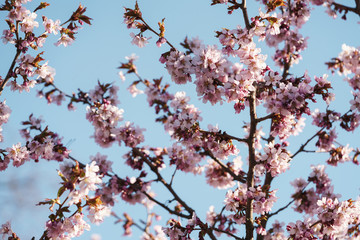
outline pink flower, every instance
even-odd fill
[[[68,47],[66,46],[71,45],[74,40],[67,35],[66,34],[62,34],[61,36],[55,44],[55,46],[64,45],[64,47]]]
[[[235,186],[235,182],[233,181],[233,177],[228,173],[223,170],[219,164],[212,160],[208,160],[208,165],[205,166],[205,175],[207,180],[206,181],[210,186],[215,187],[221,189],[226,189]]]
[[[26,32],[32,32],[34,28],[39,26],[39,23],[35,21],[35,19],[37,16],[37,14],[33,12],[34,13],[31,13],[23,19],[22,23],[21,24],[21,31]]]
[[[14,44],[15,42],[14,38],[13,40],[14,34],[9,30],[3,30],[3,36],[1,38],[3,39],[3,43],[5,44],[9,43]]]
[[[127,121],[124,125],[119,128],[114,129],[112,132],[116,137],[116,139],[119,143],[119,146],[123,141],[127,147],[135,147],[141,143],[144,142],[144,136],[142,132],[146,130],[137,126],[135,127],[133,123]]]
[[[166,43],[168,41],[163,37],[161,37],[161,39],[160,37],[156,43],[157,46],[160,47],[161,47],[161,45]]]
[[[21,5],[19,5],[10,11],[8,16],[9,18],[10,19],[14,21],[21,21],[29,15],[30,15],[30,11],[26,9],[26,8]]]
[[[56,36],[58,33],[62,28],[60,25],[60,20],[56,20],[55,23],[52,19],[48,19],[48,18],[44,16],[42,17],[43,19],[43,24],[45,28],[46,32],[50,33],[54,33]]]
[[[145,46],[147,43],[148,45],[148,40],[151,38],[147,38],[139,35],[135,35],[134,33],[130,33],[130,35],[133,39],[131,43],[134,45],[135,45],[141,48]]]
[[[91,223],[96,223],[94,224],[98,225],[103,222],[104,218],[110,216],[111,212],[111,208],[107,207],[108,206],[100,205],[102,206],[97,206],[95,207],[91,206],[88,208],[89,214],[90,215],[87,215]]]
[[[135,97],[139,94],[143,94],[145,92],[143,91],[138,89],[135,84],[131,84],[127,89],[130,93],[132,96],[133,97]]]
[[[99,167],[99,172],[105,174],[109,172],[112,172],[112,164],[114,163],[108,160],[106,155],[102,155],[99,153],[98,153],[94,156],[92,156],[90,157],[91,161],[95,161],[96,163]]]
[[[123,81],[125,81],[126,78],[125,77],[124,73],[121,71],[119,71],[118,74],[119,78]]]
[[[52,83],[54,79],[54,77],[56,73],[55,69],[48,65],[48,62],[47,62],[44,64],[34,72],[37,74],[38,74],[38,78],[40,78],[47,82],[48,83]]]
[[[17,167],[21,166],[25,161],[29,161],[30,160],[29,156],[29,152],[25,146],[21,147],[21,143],[19,143],[17,144],[12,146],[12,148],[7,148],[6,150],[8,153],[7,157],[13,160],[13,165]]]
[[[2,239],[4,240],[6,237],[11,235],[13,231],[12,231],[11,227],[11,223],[9,221],[7,222],[6,223],[1,225],[0,231],[0,235],[2,235]]]

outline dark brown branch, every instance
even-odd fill
[[[168,190],[180,204],[184,207],[187,212],[191,215],[193,214],[194,210],[185,203],[178,195],[174,190],[171,185],[168,184],[159,172],[156,166],[154,166],[150,160],[137,148],[133,148],[134,153],[142,158],[142,159],[150,168],[153,173],[155,173],[158,179]]]
[[[249,17],[247,11],[246,0],[243,0],[240,6],[241,9],[243,14],[245,25],[248,30],[252,29],[251,28],[251,26],[249,21]]]
[[[225,211],[226,207],[224,206],[218,215],[219,216],[221,216],[224,211]],[[215,220],[211,227],[212,228],[214,228],[216,224],[220,219],[218,218],[219,219]]]
[[[360,2],[359,0],[355,0],[356,6],[357,7],[352,7],[346,6],[342,4],[334,2],[332,3],[333,4],[331,5],[335,7],[335,9],[344,10],[347,12],[349,11],[354,13],[360,16]]]
[[[307,144],[318,135],[321,131],[325,129],[325,127],[323,127],[318,131],[303,144],[301,146],[291,157],[291,159],[295,157],[295,156],[301,152],[302,152],[306,151],[304,150]]]
[[[224,233],[234,238],[234,239],[241,240],[245,240],[245,238],[242,238],[238,237],[235,235],[227,231],[216,228],[213,228],[213,230],[219,232]]]
[[[201,133],[214,135],[221,138],[226,141],[229,140],[235,140],[239,142],[243,142],[246,143],[247,141],[247,139],[241,138],[236,137],[228,134],[226,131],[222,132],[221,131],[217,132],[212,132],[204,130],[201,129],[200,131]]]
[[[268,218],[270,218],[272,216],[276,215],[290,206],[295,200],[294,198],[293,200],[291,200],[288,204],[274,212],[270,214],[268,214]]]
[[[251,29],[251,25],[249,19],[249,17],[247,11],[246,0],[243,0],[241,4],[238,3],[237,0],[229,0],[229,4],[230,3],[234,5],[234,9],[236,9],[240,8],[242,11],[245,24],[245,25],[248,31],[249,30]]]
[[[273,113],[270,114],[266,116],[261,118],[257,118],[256,121],[258,123],[264,121],[268,119],[272,119],[273,118],[275,114]]]
[[[148,25],[146,21],[142,18],[139,19],[146,25],[146,28],[152,32],[159,37],[160,37],[160,34],[158,33]],[[166,43],[173,49],[177,49],[169,42],[166,38]]]
[[[147,198],[154,202],[163,208],[170,213],[178,216],[183,218],[190,219],[193,217],[191,215],[187,215],[183,214],[171,209],[164,204],[160,202],[148,194],[147,192],[143,191],[142,192],[143,194],[147,196]]]
[[[9,69],[5,78],[1,83],[0,88],[0,95],[1,95],[3,91],[5,86],[9,80],[11,78],[13,74],[13,70],[15,66],[16,62],[16,61],[20,55],[21,54],[21,50],[17,49],[16,53]]]
[[[223,170],[228,173],[233,177],[233,179],[242,183],[244,183],[246,182],[244,178],[241,176],[236,175],[232,170],[219,160],[208,150],[204,152],[206,153],[205,154],[211,157],[216,163],[220,165]]]
[[[229,138],[233,140],[235,140],[239,142],[245,142],[248,140],[241,138],[240,138],[230,135],[225,132],[222,133],[222,134],[225,138]]]
[[[255,139],[257,120],[256,122],[257,117],[256,112],[256,91],[252,91],[250,94],[249,100],[248,98],[250,109],[250,127],[248,140],[247,145],[248,143],[249,161],[249,167],[247,175],[247,189],[254,188],[254,169],[256,164],[255,149]],[[246,223],[245,221],[246,228],[246,240],[253,240],[254,229],[253,206],[253,199],[248,197],[246,207]]]
[[[263,190],[267,189],[266,188],[270,189],[270,187],[271,183],[274,178],[269,171],[268,173],[267,171],[263,186]],[[266,217],[262,218],[261,223],[260,223],[263,228],[266,229],[267,221],[268,223],[268,218],[269,214],[267,212],[265,215],[261,215]],[[264,238],[264,236],[260,234],[257,234],[257,240],[263,240]]]
[[[176,173],[177,172],[177,168],[176,167],[172,175],[171,180],[169,184],[171,187]]]

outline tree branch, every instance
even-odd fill
[[[215,162],[219,164],[224,171],[230,174],[233,178],[233,179],[242,183],[244,183],[247,181],[242,177],[240,176],[235,174],[232,170],[219,160],[208,150],[205,151],[206,155],[210,156]]]
[[[274,212],[270,214],[268,214],[268,218],[270,218],[272,216],[276,215],[290,206],[295,200],[294,198],[293,200],[291,200],[288,204]]]
[[[16,63],[16,61],[20,55],[21,54],[21,50],[17,49],[16,53],[9,69],[7,74],[5,78],[1,83],[0,88],[0,95],[1,95],[3,91],[5,86],[9,80],[12,76],[13,74],[13,70]]]
[[[275,114],[273,113],[270,114],[266,116],[261,118],[257,118],[256,121],[258,123],[264,121],[268,119],[272,119],[273,118]]]
[[[352,12],[360,16],[360,2],[359,0],[355,0],[356,7],[352,7],[346,6],[342,4],[334,2],[330,5],[333,5],[335,8],[335,10],[340,9],[338,10],[343,10]]]
[[[295,157],[295,156],[301,152],[305,151],[304,149],[308,143],[318,135],[321,131],[325,129],[325,127],[323,127],[318,131],[303,144],[301,146],[292,156],[290,156],[291,159]]]
[[[245,25],[248,30],[252,29],[251,28],[251,25],[250,24],[248,15],[247,11],[246,0],[243,0],[240,6],[241,9],[243,14]]]
[[[255,138],[257,121],[256,110],[256,91],[252,91],[250,94],[249,100],[248,98],[250,109],[250,126],[249,135],[247,143],[248,144],[249,160],[249,167],[247,175],[247,189],[254,188],[254,169],[256,164],[255,149]],[[253,208],[253,199],[248,197],[246,207],[246,240],[253,240],[254,229]]]
[[[148,25],[146,21],[141,17],[140,19],[146,26],[148,30],[149,30],[159,37],[160,37],[160,34],[158,33]],[[177,49],[169,42],[166,38],[166,43],[173,49]]]
[[[170,184],[168,184],[159,172],[157,168],[152,163],[144,154],[144,153],[139,150],[138,148],[133,148],[134,153],[142,158],[143,161],[150,167],[151,171],[155,173],[158,179],[168,190],[180,204],[184,207],[187,212],[191,215],[193,214],[194,210],[185,203],[178,195],[174,190]]]
[[[183,214],[171,209],[164,204],[160,202],[148,194],[147,192],[143,191],[142,192],[143,194],[147,196],[147,198],[154,202],[163,208],[170,213],[178,216],[183,218],[190,219],[193,217],[191,215],[187,215]]]
[[[213,228],[213,230],[219,232],[224,233],[234,238],[234,239],[241,240],[245,240],[245,238],[242,238],[238,237],[235,235],[227,231],[216,228]]]

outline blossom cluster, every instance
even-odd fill
[[[14,166],[18,167],[22,165],[26,162],[31,160],[31,159],[37,162],[41,159],[49,160],[54,160],[60,162],[69,157],[70,151],[64,146],[62,142],[62,138],[57,134],[47,129],[46,127],[43,131],[41,128],[41,124],[42,120],[40,118],[36,118],[31,114],[28,121],[24,121],[23,124],[25,128],[21,130],[21,134],[27,141],[26,145],[22,146],[20,142],[12,146],[7,148],[3,151],[4,159],[0,160],[0,170],[2,171],[6,169],[11,161]],[[41,132],[37,135],[31,137],[30,131],[32,130]]]
[[[277,197],[275,196],[276,190],[271,191],[264,189],[259,186],[247,188],[246,184],[239,184],[236,191],[228,190],[226,197],[224,201],[225,209],[229,211],[234,212],[234,214],[230,216],[233,220],[239,224],[245,223],[245,213],[248,199],[253,199],[253,204],[254,212],[258,214],[264,214],[269,212],[276,201]]]
[[[69,240],[75,237],[78,237],[82,235],[85,230],[89,231],[90,229],[90,225],[86,223],[83,219],[84,215],[79,213],[77,213],[73,216],[65,219],[61,221],[49,221],[46,223],[46,227],[47,235],[50,239],[64,239]]]
[[[175,83],[182,84],[192,80],[191,75],[195,75],[196,80],[194,82],[198,96],[202,99],[204,103],[209,102],[212,104],[221,103],[225,100],[229,102],[234,102],[244,101],[251,91],[255,90],[253,83],[260,78],[262,72],[266,66],[264,62],[266,56],[260,55],[260,49],[257,48],[252,40],[253,35],[246,30],[239,27],[238,29],[232,30],[224,30],[218,33],[218,37],[224,46],[224,50],[220,50],[215,46],[204,46],[198,39],[186,40],[186,46],[191,54],[185,54],[176,50],[171,50],[170,53],[162,55],[162,62],[164,62],[169,73]],[[224,56],[230,53],[239,57],[240,61],[249,66],[248,70],[238,63],[233,63]],[[232,50],[236,44],[241,47],[237,50]]]
[[[190,99],[183,90],[171,95],[162,78],[151,81],[141,78],[134,63],[136,56],[131,56],[119,68],[134,74],[136,78],[127,89],[132,95],[145,94],[150,107],[154,107],[157,116],[156,121],[162,124],[174,143],[169,147],[140,146],[145,142],[144,129],[127,120],[122,123],[124,110],[119,108],[118,87],[113,84],[98,83],[95,88],[87,92],[79,90],[77,94],[66,94],[54,85],[55,70],[44,58],[44,54],[31,55],[30,48],[36,50],[42,46],[50,34],[62,34],[55,45],[69,46],[75,39],[75,35],[83,23],[90,24],[91,19],[84,14],[86,10],[81,4],[65,23],[42,16],[44,32],[36,35],[35,29],[39,27],[36,12],[50,5],[43,2],[32,12],[23,5],[31,0],[11,0],[6,2],[0,9],[8,12],[7,21],[9,28],[3,32],[3,42],[13,44],[16,49],[15,57],[5,78],[0,78],[0,95],[6,85],[14,91],[28,91],[38,84],[43,84],[43,89],[38,91],[38,96],[46,98],[48,102],[60,105],[67,97],[69,110],[75,109],[73,103],[86,104],[86,118],[94,127],[93,139],[100,147],[105,148],[117,143],[130,149],[123,157],[125,164],[139,173],[135,176],[120,177],[112,170],[112,162],[100,153],[90,157],[90,164],[82,164],[70,156],[59,135],[41,127],[42,120],[31,115],[20,132],[26,140],[26,144],[17,143],[5,149],[0,149],[0,171],[5,170],[10,163],[17,167],[32,159],[37,162],[43,159],[61,162],[67,157],[76,163],[61,163],[58,172],[62,182],[55,198],[46,200],[38,205],[49,205],[52,212],[45,226],[44,234],[41,239],[72,239],[91,229],[84,216],[92,223],[101,224],[106,216],[112,215],[123,224],[125,237],[131,235],[131,227],[135,226],[145,232],[141,239],[159,239],[184,240],[191,239],[196,231],[201,240],[207,235],[212,239],[223,234],[236,238],[237,230],[244,225],[246,229],[246,239],[252,239],[255,229],[259,239],[341,239],[360,238],[360,200],[340,200],[323,165],[311,166],[312,171],[307,179],[297,178],[292,184],[295,189],[291,202],[277,211],[271,212],[275,202],[277,190],[273,190],[272,181],[287,170],[296,154],[311,151],[304,148],[317,136],[317,151],[330,153],[327,163],[334,166],[352,160],[355,164],[360,151],[338,143],[335,122],[347,131],[354,131],[360,123],[360,57],[359,49],[345,45],[339,56],[328,63],[329,68],[344,75],[352,90],[353,98],[350,102],[349,111],[343,114],[331,109],[329,105],[335,98],[327,75],[311,78],[306,72],[298,78],[288,70],[300,61],[302,52],[307,48],[307,38],[300,33],[300,29],[310,17],[311,5],[324,5],[332,17],[345,10],[344,19],[348,10],[331,0],[271,1],[260,1],[265,7],[265,14],[260,8],[258,16],[251,18],[247,16],[246,1],[212,0],[212,4],[227,4],[229,14],[238,9],[243,12],[245,26],[232,29],[223,28],[215,33],[221,45],[205,45],[197,38],[187,39],[181,44],[183,51],[176,49],[165,37],[164,19],[158,23],[159,33],[144,20],[137,2],[134,9],[125,8],[124,21],[128,28],[137,29],[138,33],[130,33],[134,45],[144,47],[150,40],[144,34],[152,31],[158,38],[156,46],[169,45],[170,49],[159,57],[176,85],[194,83],[199,100],[212,105],[228,103],[233,105],[236,114],[240,114],[248,107],[250,119],[244,126],[245,133],[243,138],[230,135],[215,125],[208,124],[207,130],[201,126],[202,118],[200,109],[190,103]],[[216,213],[213,206],[208,210],[205,224],[174,189],[173,182],[177,171],[198,175],[203,174],[207,184],[218,189],[235,188],[227,191],[221,212]],[[130,205],[141,204],[146,208],[148,216],[143,228],[127,213],[123,214],[124,220],[111,211],[119,198]],[[288,138],[300,133],[304,127],[306,115],[312,115],[314,125],[321,128],[302,145],[294,155],[290,155]],[[265,228],[269,218],[288,208],[292,203],[294,210],[304,214],[304,220],[287,223],[285,236],[284,223],[274,221],[271,227]],[[153,217],[160,217],[152,210],[155,204],[179,219],[170,218],[166,227],[154,226],[155,235],[149,233]],[[282,73],[273,70],[267,63],[267,58],[255,44],[257,39],[276,49],[272,60]],[[4,101],[0,103],[0,142],[2,125],[8,121],[11,111]],[[161,200],[151,189],[154,183],[164,187],[170,196],[170,200]],[[18,239],[9,222],[0,227],[0,234],[13,240]],[[240,151],[235,141],[245,145],[248,150],[247,163],[248,171],[244,172]],[[320,97],[327,107],[325,112],[309,109]],[[168,165],[175,168],[169,183],[160,172]],[[268,114],[262,117],[256,109],[260,105]],[[266,121],[270,122],[267,139],[263,129]],[[125,81],[124,74],[120,71],[119,76]],[[188,219],[186,225],[181,219]]]
[[[301,178],[297,178],[291,183],[295,189],[295,193],[292,195],[295,200],[295,204],[294,209],[298,212],[304,212],[309,215],[313,215],[316,214],[317,204],[316,206],[317,201],[324,197],[330,198],[334,198],[339,197],[333,193],[334,190],[329,177],[325,172],[326,167],[323,165],[316,166],[311,166],[312,171],[309,176],[307,181]],[[310,188],[305,190],[305,189],[309,183],[315,184],[315,188]]]
[[[281,173],[285,172],[289,167],[290,165],[291,158],[289,152],[283,147],[279,144],[274,145],[273,143],[269,143],[264,149],[264,154],[260,154],[257,159],[258,162],[264,165],[267,170],[267,172],[270,172],[272,177],[274,177]]]
[[[103,85],[99,83],[94,90],[89,90],[89,98],[87,110],[86,118],[91,122],[95,129],[93,137],[98,144],[103,147],[110,147],[116,140],[121,146],[121,142],[124,142],[126,146],[135,147],[139,144],[144,141],[144,137],[142,133],[145,129],[140,128],[129,122],[125,122],[125,124],[119,127],[118,123],[123,120],[123,109],[119,109],[116,105],[118,104],[117,93],[118,87],[109,84]]]
[[[188,220],[187,224],[184,228],[180,222],[174,219],[170,219],[168,222],[169,227],[165,227],[162,229],[165,234],[171,239],[169,240],[178,240],[176,239],[191,240],[190,235],[191,233],[197,225],[202,225],[202,224],[199,219],[196,215],[194,211],[192,217],[192,218]],[[201,236],[201,233],[198,235]]]
[[[66,22],[62,25],[60,20],[54,20],[45,16],[41,17],[44,29],[43,33],[39,34],[35,34],[35,28],[39,28],[39,23],[36,19],[38,15],[37,11],[45,8],[50,5],[45,2],[40,3],[34,11],[31,11],[24,6],[29,0],[24,1],[6,1],[6,4],[1,7],[1,10],[8,11],[6,22],[10,28],[3,31],[2,39],[5,44],[9,43],[14,45],[17,49],[17,53],[14,59],[13,64],[2,84],[2,90],[6,82],[11,88],[11,90],[20,92],[25,91],[29,92],[37,83],[44,83],[48,85],[52,83],[55,75],[55,70],[48,65],[48,61],[42,64],[40,63],[46,59],[42,59],[43,51],[34,57],[27,53],[30,48],[37,50],[43,46],[50,33],[56,35],[60,32],[61,36],[55,44],[57,46],[61,45],[68,46],[75,40],[74,34],[79,30],[77,23],[82,24],[84,22],[90,25],[90,18],[83,14],[87,10],[81,4],[78,8]],[[59,104],[62,100],[63,96],[60,94],[55,97],[51,96],[53,91],[45,96],[49,102],[55,101]],[[66,27],[62,27],[66,23],[70,24]],[[20,77],[22,78],[22,83],[18,82]],[[9,81],[11,77],[13,80]],[[37,77],[34,79],[30,78]]]
[[[291,223],[287,226],[287,230],[292,238],[297,239],[305,238],[308,239],[344,239],[350,237],[358,238],[359,234],[358,228],[356,227],[359,223],[359,200],[348,200],[339,202],[338,198],[328,198],[324,197],[317,201],[316,214],[315,218],[308,218],[303,221],[298,220],[296,223]]]

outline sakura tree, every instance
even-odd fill
[[[90,59],[66,51],[86,44],[86,40],[77,46],[76,41],[98,21],[80,4],[62,20],[52,16],[58,14],[52,3],[23,0],[5,0],[0,9],[3,22],[3,49],[12,49],[12,58],[1,57],[6,70],[0,74],[0,139],[1,143],[0,169],[4,175],[7,171],[17,171],[31,165],[52,166],[49,171],[57,182],[56,189],[48,189],[46,197],[37,199],[37,208],[47,209],[46,219],[36,224],[41,234],[30,239],[70,239],[86,235],[95,224],[113,224],[122,229],[122,235],[153,239],[360,239],[360,199],[355,189],[349,198],[343,198],[336,190],[336,185],[326,170],[343,171],[345,165],[357,168],[360,151],[350,137],[359,133],[360,113],[360,50],[340,37],[343,46],[331,46],[339,52],[320,64],[326,64],[328,70],[314,76],[307,71],[308,63],[302,60],[310,38],[301,33],[315,8],[324,10],[330,17],[323,22],[342,21],[356,29],[356,20],[360,14],[360,0],[354,0],[355,7],[330,0],[282,0],[251,2],[232,0],[211,0],[206,5],[237,22],[234,27],[223,26],[214,30],[214,44],[208,44],[200,37],[186,36],[187,32],[181,32],[182,39],[171,38],[167,34],[171,29],[166,25],[172,14],[155,16],[141,5],[146,2],[127,1],[117,13],[124,23],[117,29],[106,30],[106,35],[118,31],[126,32],[128,44],[119,48],[140,47],[157,49],[149,57],[150,61],[140,64],[136,55],[116,56],[121,63],[111,70],[118,75],[116,82],[93,78],[94,87],[75,81],[59,85],[59,74],[51,63],[56,56],[79,64]],[[52,115],[44,108],[21,101],[14,102],[28,92],[58,111],[68,111],[65,115],[58,113],[55,117],[59,126],[54,128],[45,120]],[[76,121],[91,128],[90,144],[85,141],[80,152],[64,141],[62,132],[89,137],[89,132],[77,131]],[[18,112],[29,115],[21,121],[20,135],[23,140],[13,141],[14,130],[5,131],[10,118]],[[3,239],[23,239],[21,232],[5,218],[0,230]],[[188,177],[211,187],[210,195],[196,204],[197,196],[206,192],[203,187],[186,181]],[[230,120],[231,124],[219,125],[199,108],[215,112],[219,120]],[[101,72],[101,63],[112,59],[105,54],[101,58],[90,60],[97,63],[95,70]],[[162,73],[155,77],[145,75],[146,69],[158,69],[153,66],[157,64]],[[309,169],[305,171],[296,171],[284,178],[291,168],[303,164]],[[293,188],[285,190],[285,199],[279,197],[277,193],[286,188],[289,177]],[[347,90],[338,87],[331,79],[343,79]],[[141,115],[140,119],[126,115],[131,108]],[[169,137],[159,145],[156,140],[161,133]],[[319,52],[312,55],[311,61],[317,61],[323,53]],[[100,3],[110,14],[112,4]],[[64,69],[69,78],[77,73]],[[311,158],[311,165],[303,163],[305,158]],[[145,218],[138,214],[139,210],[147,212]],[[128,91],[134,99],[125,96],[124,88]],[[100,44],[108,44],[103,34]],[[95,46],[87,46],[89,51],[97,51]],[[112,15],[108,14],[106,21],[112,21]],[[93,235],[91,239],[101,239],[99,235]],[[32,112],[41,112],[42,118]],[[56,50],[46,45],[56,45]],[[102,11],[99,7],[91,11]]]

